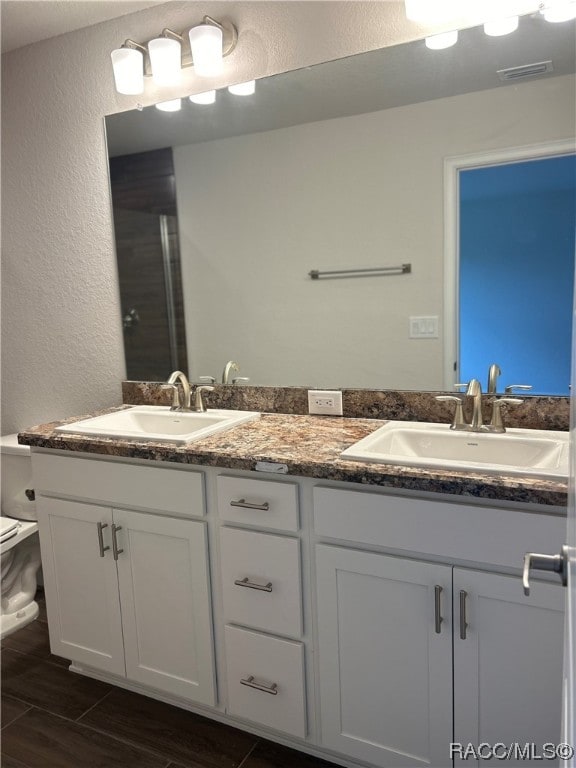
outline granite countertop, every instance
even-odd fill
[[[254,471],[257,462],[265,461],[286,464],[290,475],[424,492],[441,493],[476,498],[563,507],[567,505],[567,483],[526,477],[424,469],[402,466],[346,461],[339,458],[341,451],[372,432],[386,422],[374,419],[311,416],[271,413],[265,413],[258,419],[183,446],[160,442],[127,440],[58,433],[54,431],[57,426],[120,409],[114,408],[108,410],[29,428],[19,433],[19,443],[36,447],[103,455]]]

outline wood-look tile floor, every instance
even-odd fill
[[[2,642],[1,768],[337,768],[332,764],[280,746],[231,727],[160,702],[68,671],[68,662],[50,653],[45,607],[39,594],[40,614],[38,619]]]

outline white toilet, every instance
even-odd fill
[[[39,608],[35,600],[38,570],[41,564],[36,508],[32,483],[30,448],[17,444],[17,434],[0,437],[1,503],[0,533],[1,593],[0,622],[0,637],[4,638],[32,621],[38,616]]]

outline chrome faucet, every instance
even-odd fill
[[[483,427],[482,402],[482,391],[480,382],[476,379],[471,379],[468,383],[465,395],[474,398],[473,411],[472,419],[469,428],[472,431],[482,431]]]
[[[497,394],[497,379],[501,374],[501,370],[499,366],[494,363],[489,367],[487,394]]]
[[[228,361],[225,366],[222,376],[222,384],[230,384],[230,374],[232,370],[239,372],[239,367],[237,363],[233,361]]]
[[[185,374],[178,370],[173,372],[167,380],[167,384],[174,386],[173,402],[170,410],[179,411],[191,411],[191,390],[189,382]],[[182,399],[180,396],[180,391],[177,385],[178,380],[182,387]]]

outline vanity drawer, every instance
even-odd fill
[[[220,534],[224,608],[225,620],[292,637],[299,637],[302,633],[302,614],[299,540],[263,533],[222,527]]]
[[[199,472],[152,466],[142,466],[118,462],[32,453],[33,475],[36,493],[74,497],[117,506],[141,508],[183,516],[204,516],[203,474]]]
[[[304,669],[304,648],[302,643],[275,638],[235,627],[226,626],[225,630],[228,688],[228,713],[301,738],[306,737],[306,719]]]
[[[299,527],[297,485],[293,483],[283,483],[273,481],[225,476],[219,476],[217,480],[218,488],[218,507],[221,520],[227,522],[233,522],[286,531],[297,531]]]
[[[552,553],[560,551],[565,538],[566,518],[558,515],[542,514],[514,509],[471,505],[318,487],[314,491],[314,522],[316,534],[323,537],[380,546],[392,549],[521,569],[525,552],[530,551]]]

